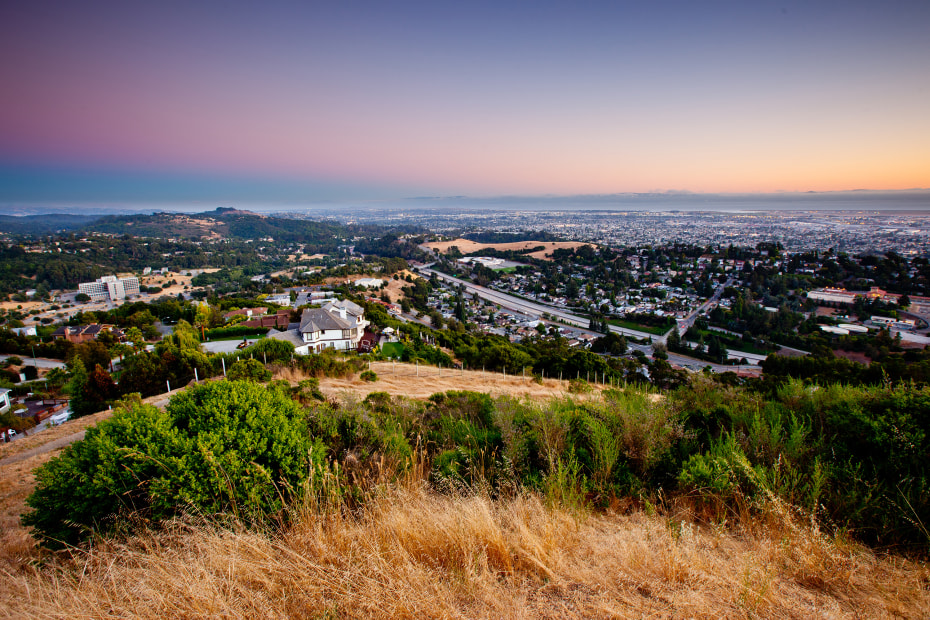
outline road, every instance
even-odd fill
[[[544,313],[554,317],[558,320],[578,327],[587,328],[591,322],[588,318],[578,316],[559,308],[526,300],[465,281],[431,269],[427,265],[419,270],[428,276],[435,275],[439,278],[457,286],[462,285],[468,293],[475,294],[484,299],[505,308],[527,314],[540,316]],[[649,339],[651,341],[661,341],[665,338],[644,332],[619,327],[610,325],[611,332],[633,337]]]
[[[43,358],[34,358],[29,356],[16,354],[10,355],[4,354],[0,356],[0,361],[5,360],[10,357],[17,357],[23,360],[23,366],[34,366],[38,368],[48,369],[59,368],[65,368],[65,363],[59,360]]]
[[[590,320],[553,307],[525,300],[480,286],[465,281],[431,269],[427,265],[419,271],[426,273],[427,277],[434,274],[439,278],[456,285],[463,285],[466,291],[506,308],[523,313],[538,316],[545,312],[568,323],[584,328],[588,327]],[[668,353],[668,362],[693,370],[700,370],[710,365],[713,372],[724,372],[758,368],[758,366],[748,365],[734,366],[715,364],[676,353]],[[698,315],[719,299],[725,287],[731,285],[733,280],[729,279],[727,283],[719,286],[712,297],[689,315],[684,321],[690,327]],[[652,343],[665,342],[667,334],[660,336],[610,325],[611,331],[623,335],[649,339]],[[629,349],[642,351],[648,355],[652,355],[652,346],[633,343],[629,343]]]
[[[692,312],[684,319],[678,323],[680,336],[684,336],[687,331],[694,323],[698,315],[703,313],[713,304],[718,302],[725,288],[732,285],[735,281],[731,276],[724,284],[718,286],[712,296],[707,301]]]

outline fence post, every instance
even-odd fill
[[[199,382],[199,378],[198,373],[196,367],[194,368],[195,378],[195,383],[197,383]]]
[[[419,377],[419,371],[418,358],[416,361],[416,376]]]
[[[224,378],[226,377],[226,373],[225,360],[224,358],[221,358],[221,361]]]
[[[166,380],[167,387],[167,391],[170,393],[171,390],[170,385],[170,380]]]

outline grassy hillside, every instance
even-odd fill
[[[28,470],[52,455],[30,453],[47,440],[41,435],[0,448],[0,501],[5,517],[2,608],[13,617],[522,617],[926,617],[930,610],[928,565],[854,543],[843,528],[822,529],[809,512],[780,500],[782,491],[763,479],[761,493],[739,486],[719,491],[612,493],[613,483],[589,442],[610,436],[587,434],[611,411],[624,417],[616,442],[626,471],[642,472],[662,464],[656,450],[673,437],[690,439],[675,420],[675,402],[655,393],[593,391],[566,401],[567,382],[542,386],[520,380],[457,375],[415,377],[407,365],[389,379],[387,363],[377,371],[384,378],[373,385],[347,378],[320,380],[328,404],[309,398],[293,369],[281,370],[310,414],[310,433],[329,445],[325,462],[315,461],[314,472],[283,513],[269,514],[264,526],[239,517],[236,506],[214,517],[191,507],[159,525],[119,527],[87,548],[56,554],[33,548],[24,530],[13,521],[32,482]],[[429,390],[476,386],[482,379],[498,398],[459,392],[422,399],[369,393],[374,388],[415,397]],[[47,439],[57,441],[93,421],[84,419],[49,432]],[[507,459],[489,459],[482,442],[502,442]],[[816,404],[802,393],[787,392],[799,411]],[[712,401],[715,393],[706,385],[689,399]],[[514,399],[519,386],[526,386],[534,400]],[[863,395],[850,391],[847,405]],[[515,433],[524,427],[528,443]],[[732,406],[746,410],[746,400]]]

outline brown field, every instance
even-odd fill
[[[685,499],[646,509],[630,501],[617,502],[606,511],[560,508],[534,493],[504,493],[494,499],[481,492],[440,495],[425,489],[423,464],[416,461],[405,476],[375,488],[363,512],[345,512],[309,493],[306,504],[295,508],[293,523],[262,534],[240,526],[206,525],[191,519],[123,541],[99,541],[89,549],[56,555],[38,550],[17,519],[34,484],[32,470],[58,452],[27,453],[63,439],[110,415],[105,411],[0,447],[0,616],[15,618],[357,618],[925,618],[930,616],[930,567],[892,555],[881,555],[845,539],[828,537],[776,500],[759,515],[732,514],[724,524],[712,520]],[[321,386],[328,396],[356,398],[375,390],[417,397],[448,389],[473,389],[542,398],[564,395],[567,383],[547,379],[543,385],[475,372],[439,377],[436,368],[424,369],[420,378],[403,374],[415,366],[372,365],[381,379],[372,384],[346,379],[322,379]],[[148,400],[164,405],[165,394]]]
[[[379,362],[371,364],[371,368],[378,376],[378,382],[361,381],[357,375],[347,378],[320,377],[320,390],[328,396],[338,398],[348,394],[362,398],[375,391],[413,398],[426,398],[433,394],[450,390],[466,390],[482,392],[497,396],[506,394],[535,399],[559,398],[568,394],[568,380],[544,379],[541,384],[534,382],[532,378],[480,371],[445,369],[441,370],[436,367],[420,366],[419,371],[415,365],[401,363]],[[275,379],[285,379],[294,383],[306,377],[298,371],[287,368],[276,374]],[[592,385],[592,396],[596,396],[603,386]]]
[[[686,507],[648,513],[641,510],[592,513],[549,506],[535,493],[491,498],[483,494],[437,495],[413,481],[384,487],[360,515],[311,505],[296,515],[295,524],[268,534],[185,522],[122,542],[100,541],[89,551],[47,560],[46,564],[10,568],[1,579],[4,616],[26,618],[593,618],[926,618],[930,611],[926,567],[893,558],[882,558],[859,546],[825,538],[819,532],[786,519],[775,509],[769,519],[758,519],[729,530],[696,522]]]
[[[164,287],[167,282],[173,280],[177,282],[177,284],[164,289],[158,296],[163,295],[175,296],[179,293],[189,293],[191,289],[197,288],[191,286],[192,276],[182,275],[179,273],[170,273],[164,276],[160,274],[156,275],[145,276],[140,279],[140,284],[149,287],[155,286]],[[202,269],[202,271],[208,273],[212,273],[220,270],[216,268]]]
[[[546,249],[528,254],[528,256],[541,259],[548,259],[556,249],[572,249],[586,245],[594,245],[589,243],[577,242],[554,242],[532,241],[491,244],[479,243],[465,239],[458,239],[450,241],[428,243],[424,245],[443,253],[447,252],[450,247],[455,246],[464,254],[469,254],[489,248],[505,251],[510,250],[521,250],[535,247],[544,246]]]
[[[393,276],[385,276],[381,274],[354,274],[348,277],[332,277],[324,279],[324,284],[329,285],[342,284],[347,282],[351,283],[358,279],[367,278],[376,278],[387,279],[388,285],[386,291],[392,303],[399,303],[403,296],[402,288],[411,284],[403,279],[408,275],[415,279],[422,277],[420,275],[408,270],[404,270],[397,273],[399,279],[394,281]],[[381,290],[371,290],[369,295],[377,297],[381,294]]]

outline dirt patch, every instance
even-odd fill
[[[872,360],[862,352],[839,350],[835,350],[834,353],[837,357],[841,357],[853,361],[866,365],[869,365]]]
[[[150,287],[161,287],[163,291],[155,296],[165,295],[175,296],[179,293],[188,293],[195,288],[191,283],[193,276],[185,275],[178,273],[169,273],[165,275],[159,274],[154,274],[140,278],[140,285]],[[212,273],[220,270],[215,268],[198,270],[207,273]],[[177,284],[169,285],[168,283],[173,280]]]
[[[562,397],[570,393],[568,380],[546,379],[539,383],[527,377],[480,371],[445,369],[429,366],[419,366],[401,363],[379,362],[371,364],[371,368],[378,376],[378,382],[361,381],[357,375],[347,378],[320,378],[320,388],[326,396],[339,399],[347,395],[363,398],[374,391],[413,398],[426,398],[433,394],[450,390],[467,390],[487,393],[493,396],[508,395],[543,400]],[[293,370],[287,369],[274,377],[288,380],[294,383],[305,377],[295,375]],[[592,385],[591,398],[599,398],[601,390],[606,386]]]
[[[544,249],[527,254],[532,257],[547,260],[556,249],[573,249],[587,245],[596,248],[593,244],[581,242],[557,242],[529,241],[489,244],[479,243],[465,239],[457,239],[450,241],[426,243],[425,246],[443,253],[447,252],[451,247],[455,246],[464,254],[469,254],[490,248],[502,251],[517,250],[523,250],[542,246]]]
[[[402,291],[403,287],[412,285],[404,279],[408,276],[414,279],[422,278],[421,276],[408,270],[404,270],[397,273],[399,280],[394,280],[393,275],[387,276],[380,274],[354,274],[348,277],[332,277],[324,279],[324,284],[328,286],[338,285],[347,283],[351,284],[358,279],[369,278],[379,278],[387,282],[386,292],[392,303],[399,303],[404,296]],[[381,289],[369,289],[369,295],[373,297],[380,297]]]

